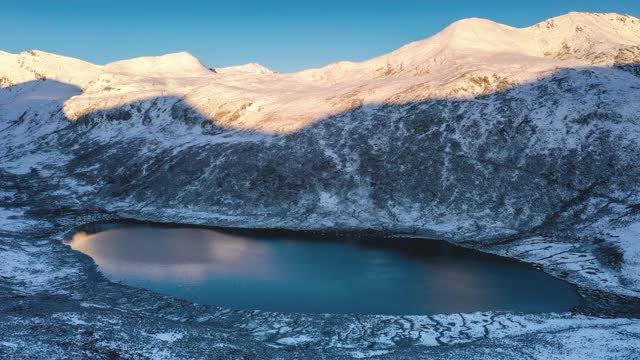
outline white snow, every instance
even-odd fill
[[[279,344],[292,346],[293,345],[297,345],[314,341],[315,339],[307,335],[297,335],[299,336],[285,337],[277,340],[276,342]]]
[[[338,205],[339,199],[335,194],[331,194],[326,192],[321,192],[320,194],[320,198],[319,205],[324,208],[330,210],[335,211],[338,209]]]
[[[545,340],[549,342],[554,342],[559,346],[544,346],[540,344],[532,344],[537,358],[542,359],[556,360],[609,359],[633,359],[637,354],[637,341],[640,337],[640,326],[637,322],[618,326],[613,328],[608,326],[586,327],[571,327],[544,335]],[[618,334],[624,334],[627,338],[623,339],[618,336]]]
[[[204,75],[209,75],[211,71],[206,68],[196,57],[187,52],[180,52],[158,56],[141,57],[132,59],[123,60],[107,64],[104,68],[104,73],[113,73],[126,74],[134,76],[163,77],[193,76]]]
[[[608,240],[617,245],[619,249],[623,251],[624,260],[620,272],[623,278],[624,286],[633,289],[639,293],[640,293],[640,222],[637,222],[628,224],[628,226],[610,230]]]
[[[214,68],[213,71],[220,74],[227,73],[239,73],[262,74],[272,74],[276,72],[260,64],[256,63],[249,63],[241,65],[226,67]]]
[[[13,349],[17,349],[18,347],[18,345],[14,343],[5,341],[0,341],[0,346],[3,346],[8,347]]]
[[[90,324],[82,319],[81,319],[80,315],[75,313],[57,313],[51,316],[55,317],[53,318],[58,318],[63,320],[73,325],[88,325]]]
[[[640,45],[640,20],[627,15],[578,13],[570,13],[527,28],[520,29],[477,18],[461,20],[452,24],[436,35],[404,46],[395,51],[361,63],[341,62],[292,74],[276,73],[256,63],[209,70],[194,56],[185,52],[124,60],[100,66],[41,52],[17,54],[0,53],[0,67],[8,81],[16,85],[36,78],[31,68],[52,79],[75,85],[84,92],[64,101],[64,114],[73,121],[85,113],[159,97],[180,97],[192,107],[220,126],[232,129],[245,129],[270,133],[289,133],[305,127],[322,118],[350,109],[354,104],[375,105],[384,102],[405,102],[419,99],[468,97],[497,89],[505,78],[511,86],[536,80],[560,69],[612,64],[621,48]],[[473,79],[488,78],[487,87],[478,85]],[[3,112],[9,110],[0,105]]]
[[[98,65],[91,64],[74,58],[57,55],[37,50],[32,50],[16,54],[0,51],[0,78],[5,77],[14,85],[25,82],[37,80],[43,76],[50,80],[55,80],[63,83],[74,84],[81,86],[85,84],[94,78],[101,67]],[[7,87],[8,84],[3,84],[0,88]]]
[[[24,293],[34,293],[47,289],[55,291],[62,291],[56,289],[56,285],[74,278],[81,272],[77,266],[60,266],[55,256],[50,256],[54,247],[50,242],[34,242],[16,240],[10,237],[7,238],[1,234],[11,234],[26,230],[41,224],[36,221],[25,219],[23,210],[17,209],[10,209],[0,208],[0,275],[8,280],[11,287]]]
[[[357,351],[351,352],[351,356],[357,359],[363,359],[378,356],[384,355],[390,352],[389,350],[371,350],[367,351]]]
[[[149,335],[158,340],[167,342],[172,343],[184,337],[184,334],[175,332],[168,332],[164,333],[160,333],[151,335]]]

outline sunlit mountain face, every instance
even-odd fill
[[[640,20],[632,16],[613,14],[571,13],[524,28],[516,28],[484,19],[474,18],[457,21],[432,37],[408,44],[390,53],[362,62],[340,62],[295,73],[276,73],[259,64],[252,63],[231,67],[209,69],[190,53],[182,52],[152,57],[142,57],[97,65],[36,50],[17,54],[1,53],[0,62],[5,70],[4,86],[47,79],[75,86],[83,93],[63,100],[64,116],[71,121],[93,117],[125,120],[133,116],[141,120],[162,117],[149,106],[158,98],[175,97],[171,104],[153,105],[170,107],[172,119],[198,123],[211,123],[222,128],[273,134],[293,133],[308,127],[327,117],[361,107],[411,103],[417,101],[441,99],[466,99],[498,92],[520,85],[536,81],[562,69],[618,66],[638,62]]]

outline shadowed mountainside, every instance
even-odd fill
[[[82,193],[84,200],[105,208],[166,209],[188,209],[238,219],[246,226],[368,228],[439,232],[458,239],[503,236],[514,233],[568,229],[613,212],[618,205],[631,212],[639,201],[636,180],[639,176],[637,137],[640,119],[633,115],[640,81],[632,72],[609,68],[564,69],[543,80],[475,98],[463,99],[439,99],[401,104],[366,105],[316,122],[313,126],[289,135],[272,135],[221,128],[177,96],[160,97],[87,114],[74,121],[68,121],[60,110],[65,99],[52,100],[50,113],[28,110],[2,129],[3,137],[23,144],[5,143],[3,157],[21,163],[21,157],[55,153],[65,161],[43,169],[55,176],[70,177],[83,186],[93,186],[92,191]],[[41,84],[27,83],[0,90],[16,92],[38,85],[46,90],[53,86],[49,80]],[[48,132],[37,133],[47,126],[51,127]]]

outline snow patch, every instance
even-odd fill
[[[283,345],[292,346],[301,344],[315,341],[315,339],[307,335],[297,335],[299,336],[285,337],[277,340],[276,343]]]
[[[168,332],[164,333],[160,333],[151,335],[148,335],[158,340],[167,342],[172,343],[183,338],[185,334],[174,332]]]

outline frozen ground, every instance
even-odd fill
[[[606,312],[589,315],[574,313],[529,315],[499,312],[421,316],[372,316],[283,314],[254,311],[234,311],[190,303],[109,282],[100,275],[89,258],[68,248],[60,241],[74,225],[112,216],[107,214],[77,213],[71,216],[39,217],[26,216],[22,208],[2,208],[0,227],[0,297],[0,354],[5,358],[151,358],[155,359],[226,358],[373,358],[410,359],[420,356],[439,359],[495,359],[521,357],[548,359],[584,358],[601,359],[632,359],[640,356],[640,320],[632,316],[607,316]]]

